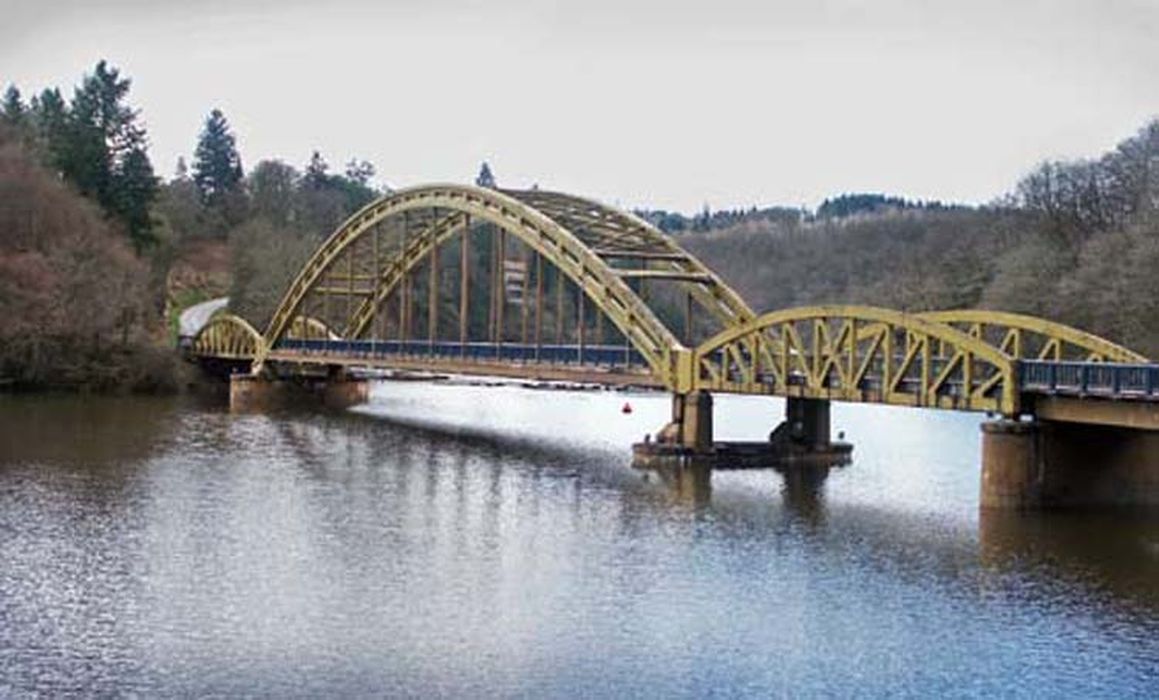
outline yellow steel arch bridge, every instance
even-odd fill
[[[459,185],[428,185],[396,191],[369,204],[331,234],[298,273],[262,331],[237,316],[219,314],[189,344],[193,358],[247,368],[254,374],[301,372],[320,367],[374,367],[652,386],[683,396],[703,392],[730,392],[992,412],[1014,417],[1025,411],[1035,395],[1067,395],[1148,401],[1159,399],[1159,370],[1141,355],[1105,339],[1044,319],[994,311],[954,310],[914,313],[839,304],[756,313],[715,273],[655,227],[640,218],[584,198],[540,190],[501,190]]]

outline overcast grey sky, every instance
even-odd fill
[[[102,56],[133,78],[132,102],[140,107],[151,138],[151,153],[160,174],[171,176],[178,155],[190,155],[207,111],[221,107],[235,128],[246,165],[275,156],[300,166],[316,148],[335,166],[355,156],[375,162],[381,178],[396,186],[433,181],[468,181],[485,158],[506,187],[537,183],[627,206],[646,205],[684,210],[770,204],[815,205],[826,196],[844,191],[881,191],[913,197],[978,202],[1000,195],[1042,158],[1097,156],[1159,113],[1159,0],[975,0],[959,2],[816,0],[809,2],[569,0],[550,2],[451,0],[198,0],[0,0],[0,82],[15,82],[27,94],[48,85],[72,86]]]

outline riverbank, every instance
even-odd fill
[[[194,368],[183,363],[174,348],[160,345],[125,346],[74,354],[61,354],[59,362],[36,365],[36,372],[22,372],[20,367],[8,367],[8,372],[0,376],[0,392],[28,394],[33,393],[67,393],[113,395],[137,394],[158,395],[176,394],[194,378],[191,373]]]

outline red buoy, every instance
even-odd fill
[[[629,402],[625,402],[622,408],[622,414],[628,414],[632,413],[632,408]]]

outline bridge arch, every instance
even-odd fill
[[[736,292],[699,260],[654,226],[635,215],[617,210],[592,200],[562,193],[539,190],[499,190],[545,214],[571,232],[596,255],[610,264],[614,272],[623,273],[610,261],[621,260],[649,261],[655,269],[649,270],[654,278],[675,281],[701,308],[713,315],[722,328],[755,319],[756,314]],[[375,294],[361,304],[346,335],[351,338],[362,338],[370,326],[377,308],[396,288],[398,283],[422,263],[431,250],[460,234],[465,224],[465,214],[452,214],[423,231],[412,243],[412,247],[399,256],[389,259],[380,271],[381,281]]]
[[[1053,321],[1015,313],[980,309],[960,309],[917,313],[922,318],[950,325],[972,336],[994,345],[1016,360],[1072,360],[1096,362],[1148,363],[1146,357],[1125,347],[1085,331]]]
[[[336,340],[342,338],[339,334],[322,320],[309,316],[299,315],[294,317],[286,331],[284,337],[298,339],[313,339]]]
[[[450,238],[468,232],[472,222],[488,222],[511,234],[561,272],[603,313],[645,360],[654,376],[670,387],[675,384],[677,358],[688,354],[685,346],[627,281],[633,277],[673,280],[689,287],[689,298],[711,309],[723,326],[755,316],[740,297],[698,261],[646,222],[596,203],[565,195],[536,191],[504,191],[457,185],[431,185],[404,190],[379,198],[351,217],[322,244],[291,284],[265,332],[263,348],[267,351],[292,332],[296,319],[304,315],[303,301],[312,290],[319,289],[339,260],[353,256],[355,243],[374,234],[376,225],[417,212],[432,213],[414,237],[405,237],[397,250],[379,262],[376,236],[373,273],[361,275],[371,282],[340,335],[348,339],[358,339],[368,331],[382,303],[410,273]],[[629,270],[615,263],[620,256],[660,263],[661,269]],[[349,277],[353,292],[353,270]]]
[[[251,360],[264,354],[266,349],[264,337],[245,319],[230,313],[217,313],[194,337],[190,348],[194,355],[232,360]]]
[[[629,259],[636,256],[655,261],[661,268],[657,273],[689,277],[682,284],[701,306],[727,327],[746,322],[758,316],[747,303],[713,271],[658,228],[635,214],[610,207],[591,199],[569,194],[535,189],[523,191],[504,191],[512,196],[532,206],[565,225],[598,254],[605,257]]]
[[[815,306],[774,311],[727,329],[697,347],[692,354],[692,385],[697,390],[748,393],[988,411],[1017,415],[1018,408],[1015,361],[1000,350],[949,325],[918,316],[880,308],[860,306]]]

